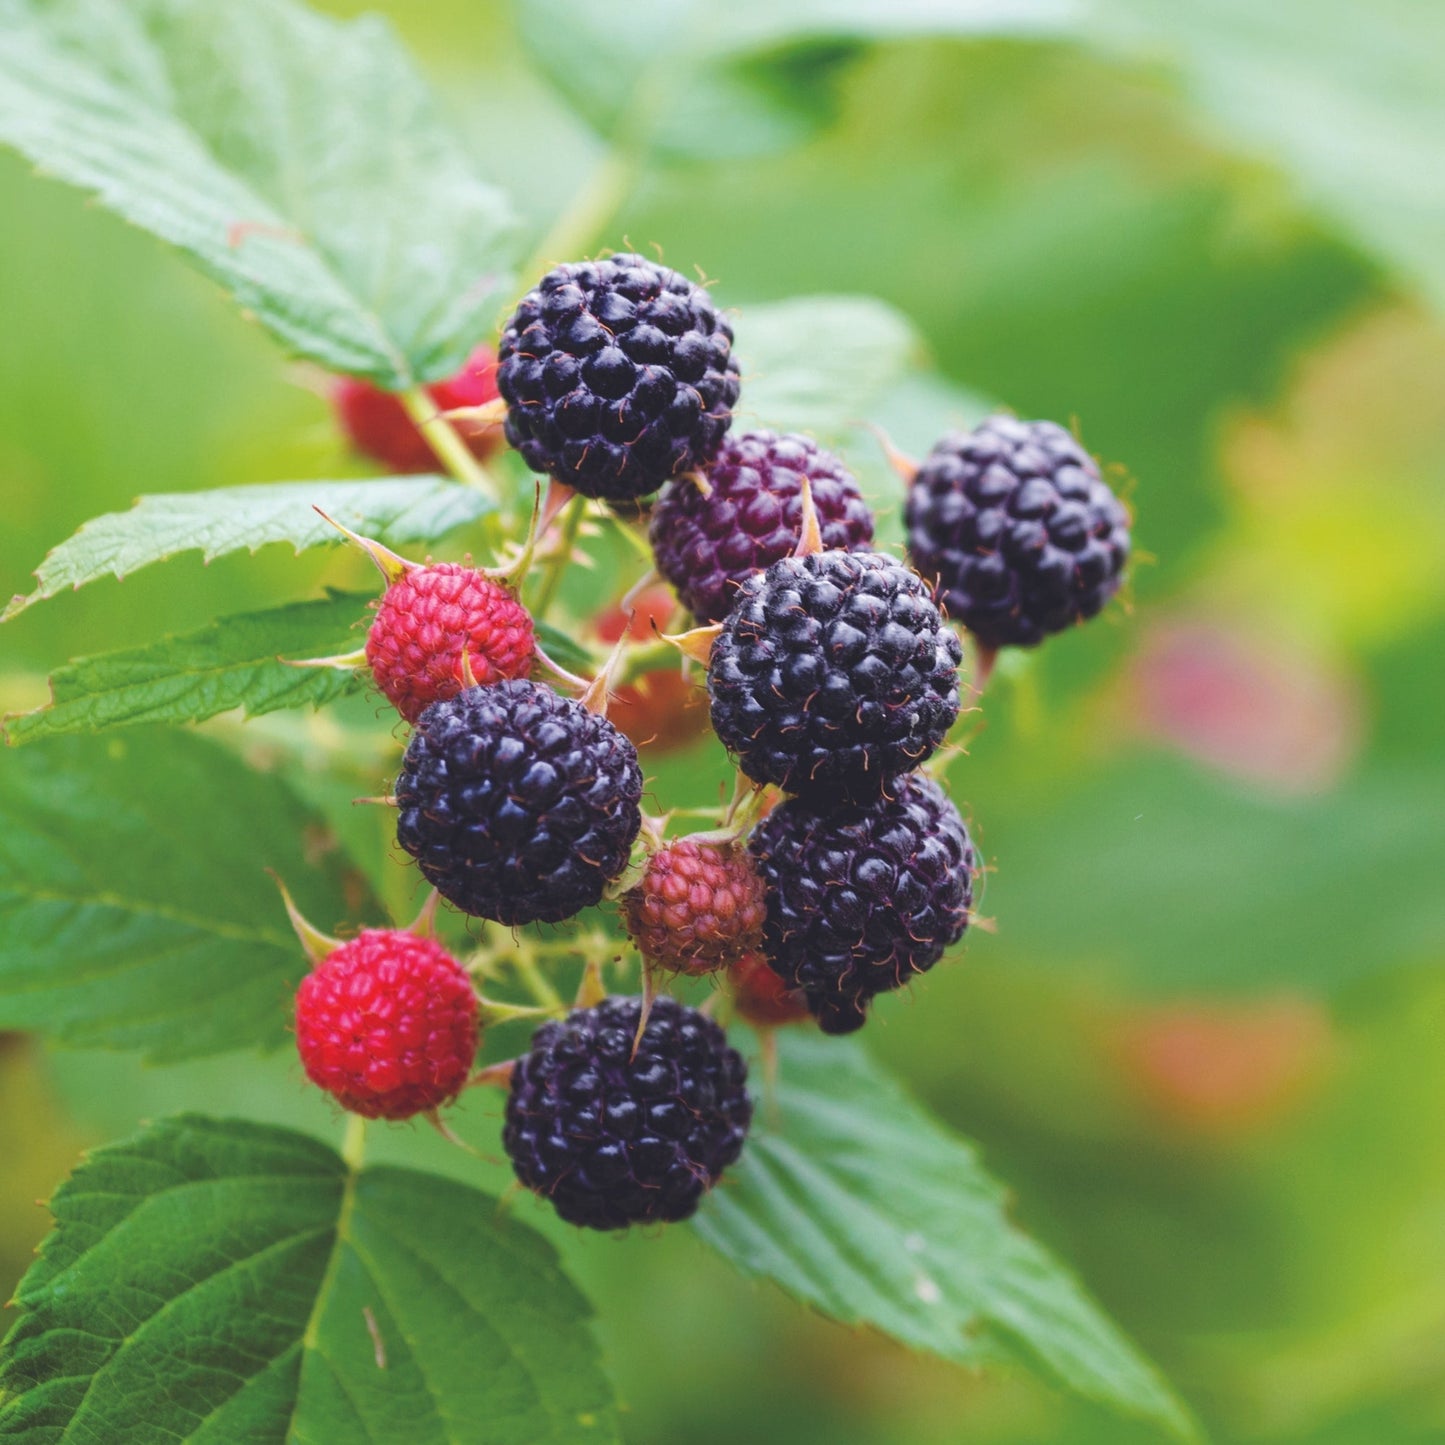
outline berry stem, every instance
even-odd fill
[[[580,495],[575,497],[567,504],[557,548],[547,561],[538,593],[531,609],[534,620],[544,620],[555,599],[565,567],[570,563],[586,509],[586,499]]]
[[[559,994],[548,979],[543,975],[530,951],[520,948],[511,961],[519,980],[543,1008],[559,1014],[565,1013],[566,1009]]]
[[[498,489],[489,474],[474,457],[454,427],[440,411],[435,401],[423,388],[415,387],[399,393],[400,399],[411,419],[454,477],[495,501],[500,501]]]
[[[650,569],[653,562],[653,551],[645,529],[639,529],[636,525],[606,508],[601,515],[605,521],[609,522],[618,536],[643,559],[647,562]]]
[[[359,1114],[349,1114],[341,1152],[342,1157],[352,1175],[359,1173],[364,1159],[365,1149],[367,1120]]]
[[[479,1014],[485,1026],[532,1018],[559,1016],[566,1011],[559,1005],[555,1007],[520,1005],[483,997],[479,998]]]
[[[628,650],[615,680],[618,685],[625,685],[650,672],[677,670],[679,660],[677,648],[670,642],[660,640],[633,647]]]

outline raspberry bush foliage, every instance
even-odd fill
[[[283,0],[235,6],[197,0],[0,3],[0,135],[32,163],[176,248],[265,329],[328,402],[345,475],[142,496],[61,540],[5,615],[194,550],[211,559],[289,543],[294,586],[267,608],[213,619],[192,609],[180,563],[169,634],[56,666],[48,704],[7,719],[0,802],[0,1023],[159,1064],[218,1055],[290,1054],[291,1122],[177,1114],[91,1152],[52,1198],[53,1230],[22,1284],[0,1366],[0,1436],[19,1439],[573,1442],[624,1438],[618,1409],[573,1267],[601,1232],[687,1230],[730,1263],[827,1315],[967,1366],[1012,1365],[1181,1437],[1193,1427],[1169,1388],[1060,1261],[1014,1226],[1002,1184],[876,1064],[865,1041],[880,996],[913,995],[895,1030],[933,1006],[925,971],[953,967],[983,892],[989,820],[969,818],[967,735],[988,714],[995,650],[1084,623],[1113,596],[1127,547],[1128,515],[1071,433],[1044,426],[1049,458],[1010,452],[1034,480],[995,478],[987,461],[1023,424],[992,420],[928,373],[906,319],[869,297],[805,297],[756,306],[705,280],[707,259],[633,247],[587,197],[532,241],[384,24],[334,21]],[[857,426],[889,389],[914,384],[939,447],[918,477]],[[606,716],[614,694],[635,710],[626,732]]]

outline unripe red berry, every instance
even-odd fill
[[[649,963],[669,971],[700,975],[721,968],[760,945],[766,910],[764,889],[745,848],[697,842],[684,837],[653,854],[641,882],[622,898],[622,914],[627,931]]]
[[[632,682],[615,687],[609,694],[608,717],[636,746],[662,752],[683,747],[708,730],[707,698],[701,674],[690,677],[681,670],[680,659],[673,659],[659,670],[645,673]],[[635,598],[630,621],[619,606],[610,608],[596,618],[593,625],[600,642],[616,643],[626,632],[630,641],[642,644],[656,640],[658,632],[667,630],[676,605],[671,589],[661,583],[645,589]]]
[[[395,474],[409,474],[442,469],[442,463],[406,411],[399,397],[357,377],[337,378],[330,397],[339,425],[355,449]],[[428,393],[441,411],[484,405],[498,398],[495,354],[488,346],[479,346],[456,375],[426,388]],[[457,428],[472,453],[482,461],[495,452],[502,442],[501,422],[479,428],[458,421]]]
[[[807,1019],[810,1013],[802,991],[790,990],[761,952],[749,952],[731,966],[728,979],[737,1015],[757,1027],[774,1027]]]
[[[308,1077],[349,1111],[371,1118],[406,1119],[454,1099],[468,1078],[478,1047],[478,1001],[468,975],[438,942],[403,930],[368,930],[332,951],[302,982],[296,994],[295,1019],[298,1052]]]
[[[524,676],[532,669],[535,645],[532,617],[509,589],[477,569],[453,563],[439,563],[407,570],[383,595],[367,638],[366,657],[378,687],[408,722],[415,722],[425,708],[437,700],[456,696],[466,683],[462,660],[464,651],[473,680],[481,685]]]

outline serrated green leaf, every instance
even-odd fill
[[[435,539],[494,510],[495,503],[477,491],[441,477],[425,476],[366,481],[281,482],[194,492],[141,496],[129,511],[97,516],[49,553],[35,574],[40,585],[31,595],[15,597],[0,617],[1,622],[39,601],[109,576],[119,578],[184,551],[201,550],[207,562],[226,554],[286,541],[298,551],[338,541],[340,534],[315,511],[317,507],[350,528],[392,546]]]
[[[984,1171],[974,1151],[926,1116],[855,1042],[792,1034],[783,1038],[775,1110],[761,1106],[742,1160],[706,1201],[693,1226],[706,1241],[749,1274],[773,1279],[790,1293],[842,1322],[874,1326],[909,1345],[964,1364],[1016,1361],[1041,1369],[1069,1389],[1128,1413],[1151,1418],[1185,1439],[1194,1436],[1193,1423],[1163,1381],[1057,1261],[1008,1222],[1004,1189]]]
[[[374,17],[340,23],[285,0],[249,0],[242,6],[190,0],[6,0],[0,7],[0,137],[48,173],[93,193],[105,206],[181,249],[296,354],[396,389],[453,372],[488,330],[513,260],[511,211],[501,192],[480,180],[468,155],[444,125],[428,89],[384,22]]]
[[[1075,7],[1070,0],[957,0],[943,8],[934,0],[798,0],[783,6],[768,0],[737,0],[723,7],[703,0],[639,0],[622,10],[604,0],[524,0],[518,7],[520,31],[536,65],[601,135],[680,156],[716,157],[770,151],[803,139],[832,113],[831,88],[854,43],[939,33],[945,7],[950,25],[966,35],[1017,35],[1060,26]]]
[[[745,381],[737,415],[750,425],[759,424],[786,431],[808,431],[825,440],[835,440],[867,418],[871,404],[902,377],[921,354],[921,344],[909,320],[882,301],[863,296],[816,296],[748,307],[736,321],[737,350]]]
[[[354,668],[294,667],[281,659],[317,659],[355,650],[364,636],[357,629],[370,599],[364,594],[343,594],[256,613],[227,617],[189,634],[161,639],[146,646],[73,660],[50,677],[52,701],[43,708],[6,720],[0,730],[11,744],[69,733],[100,731],[139,724],[200,721],[239,707],[250,717],[286,708],[324,705],[362,687],[365,677]]]
[[[142,1050],[152,1060],[182,1059],[239,1048],[278,1047],[288,1036],[290,992],[306,968],[267,868],[287,881],[310,919],[327,931],[359,910],[372,922],[380,911],[325,830],[279,779],[248,767],[216,743],[192,733],[142,729],[118,737],[54,739],[0,754],[0,1027],[36,1030],[73,1044]]]
[[[56,1227],[15,1295],[22,1312],[0,1355],[0,1439],[164,1440],[200,1445],[271,1441],[305,1445],[365,1445],[404,1440],[416,1445],[606,1445],[621,1438],[588,1324],[589,1306],[562,1273],[550,1246],[485,1194],[437,1176],[387,1166],[354,1171],[332,1149],[299,1133],[243,1122],[181,1115],[91,1154],[51,1201]]]

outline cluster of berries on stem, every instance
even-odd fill
[[[409,561],[360,537],[386,581],[360,653],[311,663],[362,667],[411,730],[393,793],[397,844],[439,896],[468,919],[514,932],[467,967],[431,935],[431,907],[412,930],[370,929],[342,944],[292,916],[314,966],[296,993],[296,1038],[305,1073],[347,1110],[372,1118],[432,1117],[472,1082],[506,1083],[504,1146],[519,1180],[573,1223],[602,1230],[685,1218],[741,1155],[753,1112],[744,1061],[709,1014],[670,995],[673,980],[715,978],[732,1014],[762,1033],[810,1019],[830,1035],[862,1028],[873,1000],[934,967],[969,928],[979,860],[967,823],[929,768],[960,717],[961,623],[985,657],[1000,646],[1027,646],[1097,613],[1119,587],[1130,545],[1128,516],[1074,437],[1055,424],[999,417],[941,440],[921,467],[906,465],[909,563],[875,545],[874,517],[845,464],[806,436],[731,429],[741,386],[732,328],[705,288],[638,254],[557,266],[520,300],[493,354],[479,349],[462,375],[430,389],[438,408],[474,423],[473,448],[495,448],[499,426],[525,466],[550,480],[525,542],[499,567]],[[655,572],[593,626],[614,651],[593,680],[574,677],[547,656],[524,591],[533,561],[548,556],[547,605],[588,506],[650,546]],[[683,746],[705,719],[738,766],[738,790],[712,830],[668,838],[668,819],[645,816],[642,745]],[[594,957],[570,1011],[532,966],[521,931],[612,904],[641,961],[641,993],[609,997]],[[397,471],[435,461],[379,427],[393,399],[342,383],[337,411],[354,443]],[[484,1024],[545,1014],[522,1057],[476,1071]],[[482,997],[474,981],[511,950],[536,1004],[504,1004]],[[667,668],[630,670],[659,651],[676,659]]]

